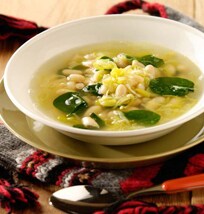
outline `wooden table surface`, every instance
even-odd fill
[[[29,20],[33,21],[38,23],[38,25],[50,27],[61,23],[79,18],[104,14],[106,10],[116,3],[123,1],[124,0],[0,0],[0,14],[10,15]],[[146,198],[148,201],[155,202],[159,205],[164,205],[193,204],[204,203],[204,189],[194,190],[195,191],[170,195],[170,196],[163,195],[151,197]],[[203,25],[204,25],[204,18],[203,14],[204,8],[204,0],[157,0],[157,2],[162,3],[182,12],[183,13],[193,18]],[[45,188],[41,186],[28,183],[31,188],[40,195],[39,202],[41,203],[42,207],[41,211],[31,210],[21,211],[17,213],[36,213],[40,214],[49,213],[49,214],[56,213],[54,214],[63,213],[48,205],[48,199],[51,193],[57,188],[55,187]],[[11,44],[0,42],[0,77],[3,75],[4,69],[7,62],[10,57],[15,50],[18,46],[18,44]],[[5,213],[4,209],[0,209],[0,213]],[[154,0],[149,0],[149,2],[155,2]],[[21,181],[25,183],[27,181]]]

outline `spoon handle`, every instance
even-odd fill
[[[139,190],[140,191],[133,192],[126,196],[128,199],[131,198],[139,196],[148,195],[152,195],[164,193],[172,193],[185,191],[194,189],[202,187],[204,187],[204,174],[200,174],[196,175],[190,176],[174,179],[168,180],[164,182],[160,185],[154,186],[152,187]]]
[[[166,192],[168,193],[169,192],[181,191],[190,190],[201,187],[204,187],[204,174],[199,174],[197,175],[189,176],[175,179],[169,180],[166,181],[162,183],[162,189]]]

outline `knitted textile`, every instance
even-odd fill
[[[35,180],[43,183],[56,185],[61,187],[65,187],[82,184],[89,184],[97,187],[104,188],[118,194],[125,194],[135,190],[159,184],[166,180],[186,176],[202,173],[204,172],[204,142],[195,147],[165,162],[143,167],[137,167],[129,169],[112,170],[80,167],[73,165],[73,162],[58,156],[53,155],[43,151],[38,150],[23,142],[9,132],[1,123],[0,130],[0,206],[5,207],[8,212],[12,212],[12,210],[28,206],[38,206],[38,196],[26,187],[16,184],[13,176],[25,176],[31,180]],[[197,214],[204,213],[204,205],[186,206],[162,206],[158,207],[156,204],[135,200],[127,200],[110,207],[103,211],[95,212],[98,214],[125,214],[148,213],[188,213]],[[197,28],[204,32],[204,28],[193,20],[186,16],[170,8],[157,3],[150,3],[143,1],[133,0],[123,2],[116,5],[109,9],[106,14],[121,13],[134,9],[141,9],[150,14],[176,20],[187,24]],[[13,38],[17,38],[25,40],[46,29],[43,27],[38,27],[35,23],[28,21],[0,15],[0,22],[1,29],[0,40],[5,40]]]

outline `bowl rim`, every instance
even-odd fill
[[[72,127],[68,125],[61,123],[50,118],[44,113],[43,113],[49,120],[41,117],[41,116],[34,113],[20,104],[19,102],[13,95],[9,88],[8,78],[7,78],[9,71],[10,66],[13,62],[13,60],[20,52],[28,47],[37,41],[42,39],[42,38],[46,37],[56,31],[60,31],[68,26],[76,25],[95,20],[108,19],[119,19],[130,18],[146,20],[150,20],[158,22],[166,23],[169,25],[173,25],[178,26],[183,29],[189,31],[189,30],[194,34],[196,34],[204,39],[204,33],[197,29],[186,24],[173,20],[152,16],[147,15],[127,14],[112,14],[108,15],[103,15],[88,17],[84,17],[79,19],[73,20],[57,25],[46,30],[42,32],[30,39],[26,42],[20,47],[16,50],[9,60],[5,68],[4,76],[3,77],[6,91],[9,97],[18,109],[28,116],[50,127],[64,131],[81,135],[100,136],[114,137],[118,136],[122,137],[143,135],[157,131],[161,131],[178,126],[190,120],[204,112],[204,108],[198,108],[198,110],[187,117],[185,116],[187,112],[171,121],[161,124],[149,127],[145,127],[140,129],[130,130],[112,131],[83,129]]]

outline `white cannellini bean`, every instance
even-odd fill
[[[137,67],[137,66],[143,68],[145,67],[144,64],[143,64],[136,60],[133,60],[132,62],[132,66]]]
[[[170,104],[174,105],[180,102],[182,100],[178,98],[180,97],[173,98],[175,97],[172,97],[170,101],[167,103]]]
[[[144,82],[144,78],[143,77],[139,75],[136,75],[133,77],[134,81],[135,81],[139,83],[140,83]]]
[[[97,71],[99,72],[95,72],[92,77],[91,80],[91,81],[96,82],[98,82],[100,80],[102,73],[103,72]]]
[[[176,70],[175,66],[171,64],[167,64],[167,66],[166,64],[164,68],[166,72],[165,73],[166,75],[171,76],[175,75],[176,74]]]
[[[68,81],[70,82],[67,82],[67,85],[68,89],[72,90],[76,89],[75,88],[76,83],[72,81]]]
[[[95,120],[90,117],[83,117],[82,120],[83,125],[86,127],[94,127],[99,128],[99,126],[96,122]]]
[[[85,85],[82,83],[76,83],[75,88],[79,90],[83,88],[84,88]]]
[[[134,100],[131,104],[133,107],[139,106],[142,102],[142,100],[138,98]]]
[[[92,60],[96,58],[96,54],[95,53],[91,53],[84,56],[84,58],[88,60]]]
[[[115,56],[113,59],[115,63],[116,63],[118,67],[123,68],[127,66],[129,62],[124,54],[118,54],[116,58]]]
[[[149,64],[150,65],[146,65],[144,69],[146,70],[144,71],[150,72],[154,72],[155,71],[155,67],[153,65]]]
[[[180,72],[185,72],[186,70],[186,66],[181,64],[177,66],[176,69]]]
[[[70,69],[64,69],[62,72],[63,74],[67,76],[71,74],[82,74],[82,71],[78,70]]]
[[[127,92],[127,87],[126,89],[125,85],[121,84],[117,86],[115,93],[116,96],[120,97],[121,96],[125,96]]]
[[[139,75],[132,75],[134,76],[130,76],[129,81],[130,86],[133,87],[137,86],[139,83],[143,83],[144,82],[144,78]]]
[[[79,83],[84,83],[85,79],[85,77],[83,75],[79,74],[72,74],[70,75],[66,78],[70,81],[76,82]]]
[[[155,69],[155,67],[151,65],[146,65],[148,66],[145,66],[144,70],[148,73],[150,78],[155,78],[156,77],[157,69],[156,67]]]
[[[93,60],[89,60],[87,61],[83,61],[82,64],[83,65],[87,67],[92,67],[94,61]]]
[[[59,86],[64,87],[65,85],[65,88],[67,84],[65,83],[67,82],[61,82],[59,85]]]
[[[107,87],[104,85],[102,85],[99,89],[99,94],[104,94],[102,95],[106,94],[107,90]]]
[[[137,88],[142,89],[144,90],[145,88],[144,84],[140,83],[137,85]]]

